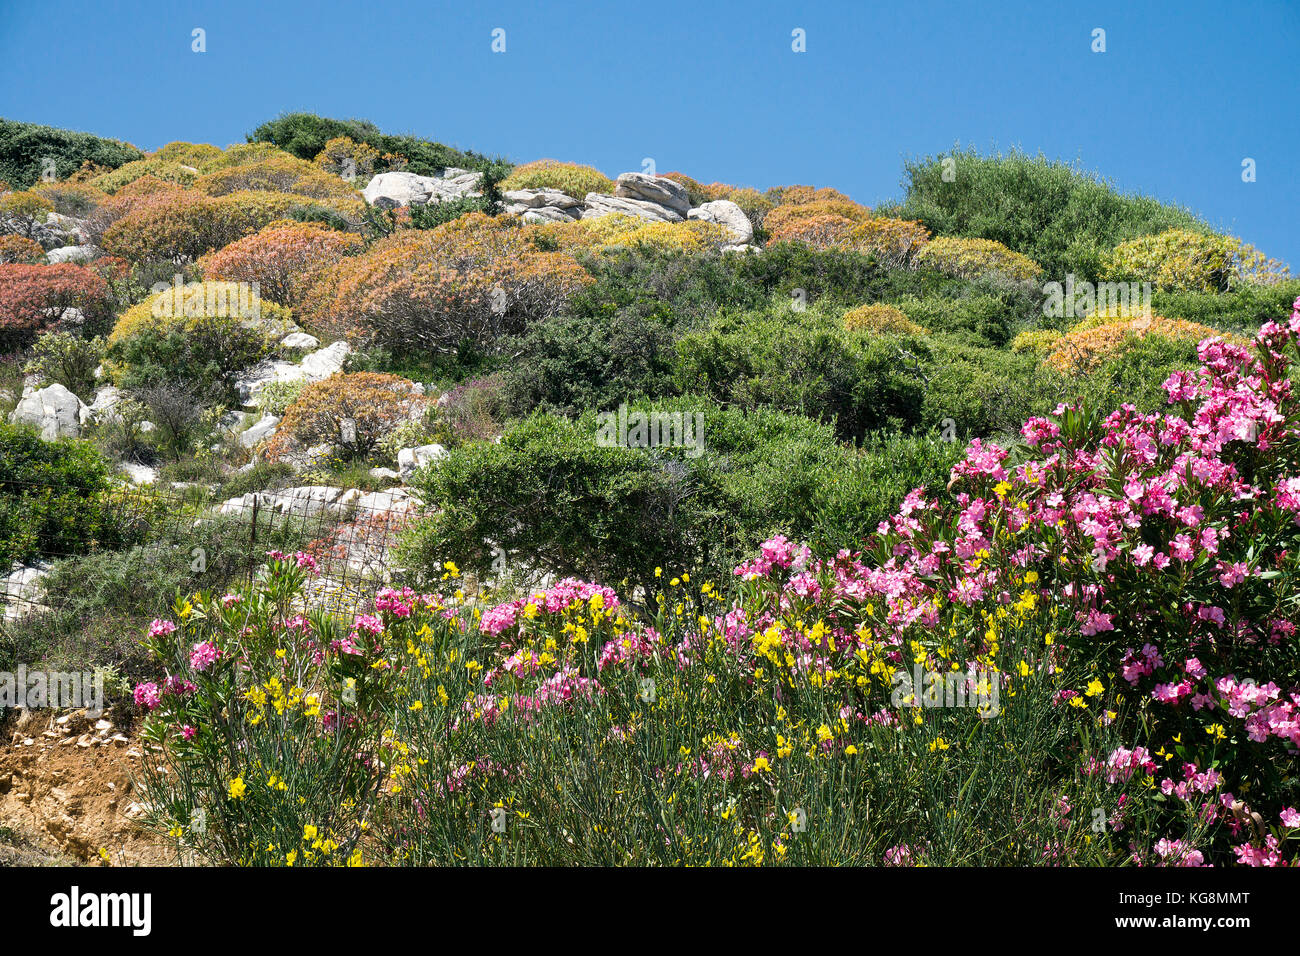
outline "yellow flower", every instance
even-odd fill
[[[951,746],[945,741],[943,737],[939,737],[929,745],[930,752],[934,752],[937,750],[947,750]]]
[[[1085,692],[1087,696],[1093,697],[1104,693],[1105,687],[1099,680],[1094,678],[1088,685]]]
[[[241,776],[229,781],[229,798],[238,800],[243,798],[247,788]]]
[[[303,840],[308,842],[313,841],[317,838],[319,832],[317,827],[309,824],[304,826]]]
[[[770,762],[764,757],[760,757],[755,760],[752,769],[753,772],[771,771]]]

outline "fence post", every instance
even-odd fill
[[[260,495],[255,491],[253,496],[252,519],[250,529],[250,536],[248,556],[247,579],[248,584],[252,584],[256,547],[256,540]]]

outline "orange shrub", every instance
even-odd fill
[[[103,231],[101,244],[106,251],[134,262],[159,261],[184,262],[225,246],[285,216],[293,207],[311,204],[317,200],[299,195],[258,191],[240,191],[217,197],[209,196],[194,190],[171,190],[155,191],[143,196],[131,196],[126,201],[125,212]],[[364,201],[333,200],[326,204],[344,216],[359,217]]]
[[[42,263],[45,259],[45,253],[40,244],[31,239],[16,235],[5,235],[0,237],[0,264],[35,264]]]
[[[347,458],[362,459],[369,455],[386,435],[402,423],[419,417],[428,400],[416,391],[415,383],[395,375],[363,372],[359,373],[338,373],[323,381],[307,384],[288,408],[278,429],[266,449],[267,460],[272,461],[293,455],[322,444],[336,445]]]
[[[805,185],[776,186],[768,190],[766,195],[775,205],[801,205],[817,201],[832,201],[836,200],[850,202],[849,197],[829,187],[817,188]]]
[[[1074,330],[1056,340],[1046,358],[1046,365],[1066,373],[1086,373],[1093,370],[1116,352],[1130,336],[1142,337],[1156,335],[1175,341],[1198,341],[1207,337],[1217,336],[1244,346],[1245,341],[1233,336],[1228,336],[1210,327],[1184,320],[1166,318],[1155,314],[1143,315],[1138,314],[1099,324],[1084,322]]]
[[[464,342],[487,347],[502,335],[520,332],[529,322],[555,315],[574,291],[593,280],[569,254],[537,251],[528,233],[505,217],[497,219],[473,212],[430,230],[405,230],[378,242],[362,255],[345,258],[320,278],[305,299],[306,323],[331,337],[344,336],[366,339],[389,347],[454,351]]]
[[[780,228],[772,229],[769,239],[772,243],[786,241],[801,242],[819,249],[825,249],[843,244],[848,238],[856,224],[853,220],[840,215],[822,215],[809,218],[794,219],[783,224]],[[772,215],[769,212],[768,219],[769,226]]]
[[[838,216],[854,222],[860,222],[868,218],[871,212],[869,208],[846,199],[823,199],[795,205],[779,205],[765,216],[765,227],[774,234],[780,232],[783,228],[796,221],[829,216]]]
[[[199,264],[206,279],[223,279],[258,284],[261,295],[272,301],[291,306],[298,305],[319,270],[329,267],[344,256],[358,252],[365,244],[359,234],[340,232],[316,223],[300,223],[289,221],[276,221],[254,234],[247,236],[201,258]]]

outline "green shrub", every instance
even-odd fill
[[[920,220],[935,236],[959,236],[994,240],[1040,264],[1048,276],[1061,280],[1071,272],[1079,280],[1097,280],[1103,254],[1124,240],[1177,227],[1202,231],[1206,228],[1188,211],[1161,203],[1150,197],[1122,195],[1106,183],[1072,165],[1018,152],[982,156],[975,150],[957,150],[946,156],[931,156],[906,162],[904,185],[908,193],[901,203],[877,209],[877,214]],[[945,181],[945,160],[953,160],[951,181]]]
[[[338,120],[303,112],[293,112],[264,123],[251,132],[247,138],[250,143],[268,142],[301,159],[314,161],[331,139],[345,136],[358,143],[364,143],[383,153],[401,157],[405,160],[404,169],[422,175],[434,175],[446,167],[480,170],[496,162],[489,157],[413,136],[384,134],[375,124],[361,119]],[[382,172],[382,161],[375,167]]]
[[[35,430],[0,424],[0,567],[43,556],[76,554],[101,546],[113,546],[127,539],[129,531],[110,496],[112,470],[109,462],[88,442],[68,438],[51,442],[42,441]]]
[[[767,410],[723,409],[692,395],[635,408],[704,415],[704,452],[694,458],[683,449],[603,447],[596,442],[601,420],[592,412],[575,421],[539,414],[509,426],[499,443],[475,442],[454,450],[435,468],[421,470],[413,480],[428,508],[407,543],[409,566],[435,575],[449,558],[480,574],[488,574],[501,553],[538,571],[653,587],[655,567],[725,574],[737,557],[769,534],[782,532],[815,540],[832,548],[857,546],[896,506],[898,497],[914,487],[940,488],[958,451],[954,446],[924,439],[872,436],[862,451],[837,445],[829,428],[800,417]]]
[[[739,314],[719,313],[704,330],[686,335],[677,343],[676,379],[681,390],[699,392],[720,403],[747,408],[769,407],[831,423],[842,439],[860,439],[866,432],[892,427],[913,427],[919,424],[923,387],[919,376],[907,368],[905,355],[924,350],[913,337],[847,331],[833,314],[814,309],[799,314],[777,300],[769,309]]]
[[[26,373],[40,375],[43,380],[59,383],[85,400],[89,401],[95,390],[95,370],[100,364],[104,356],[105,343],[101,337],[86,339],[68,332],[48,332],[40,336],[33,348],[33,356],[25,368]]]
[[[83,133],[34,124],[0,119],[0,179],[8,182],[16,189],[26,189],[42,180],[46,158],[54,160],[55,179],[65,180],[77,173],[87,162],[112,169],[143,158],[143,153],[128,144]]]
[[[1171,318],[1177,318],[1217,328],[1225,332],[1243,335],[1253,335],[1264,322],[1280,320],[1288,314],[1295,299],[1300,297],[1300,279],[1293,279],[1273,285],[1243,284],[1227,293],[1185,291],[1179,292],[1156,290],[1152,297],[1152,310],[1157,314]]]

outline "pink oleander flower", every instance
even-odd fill
[[[169,620],[155,619],[150,625],[148,632],[150,638],[168,635],[175,632],[178,628],[176,624]]]
[[[138,683],[134,689],[133,695],[136,705],[151,710],[157,708],[160,702],[160,691],[156,682]]]
[[[210,668],[222,654],[215,644],[208,642],[199,642],[193,646],[190,657],[191,667],[197,672],[203,672]]]

